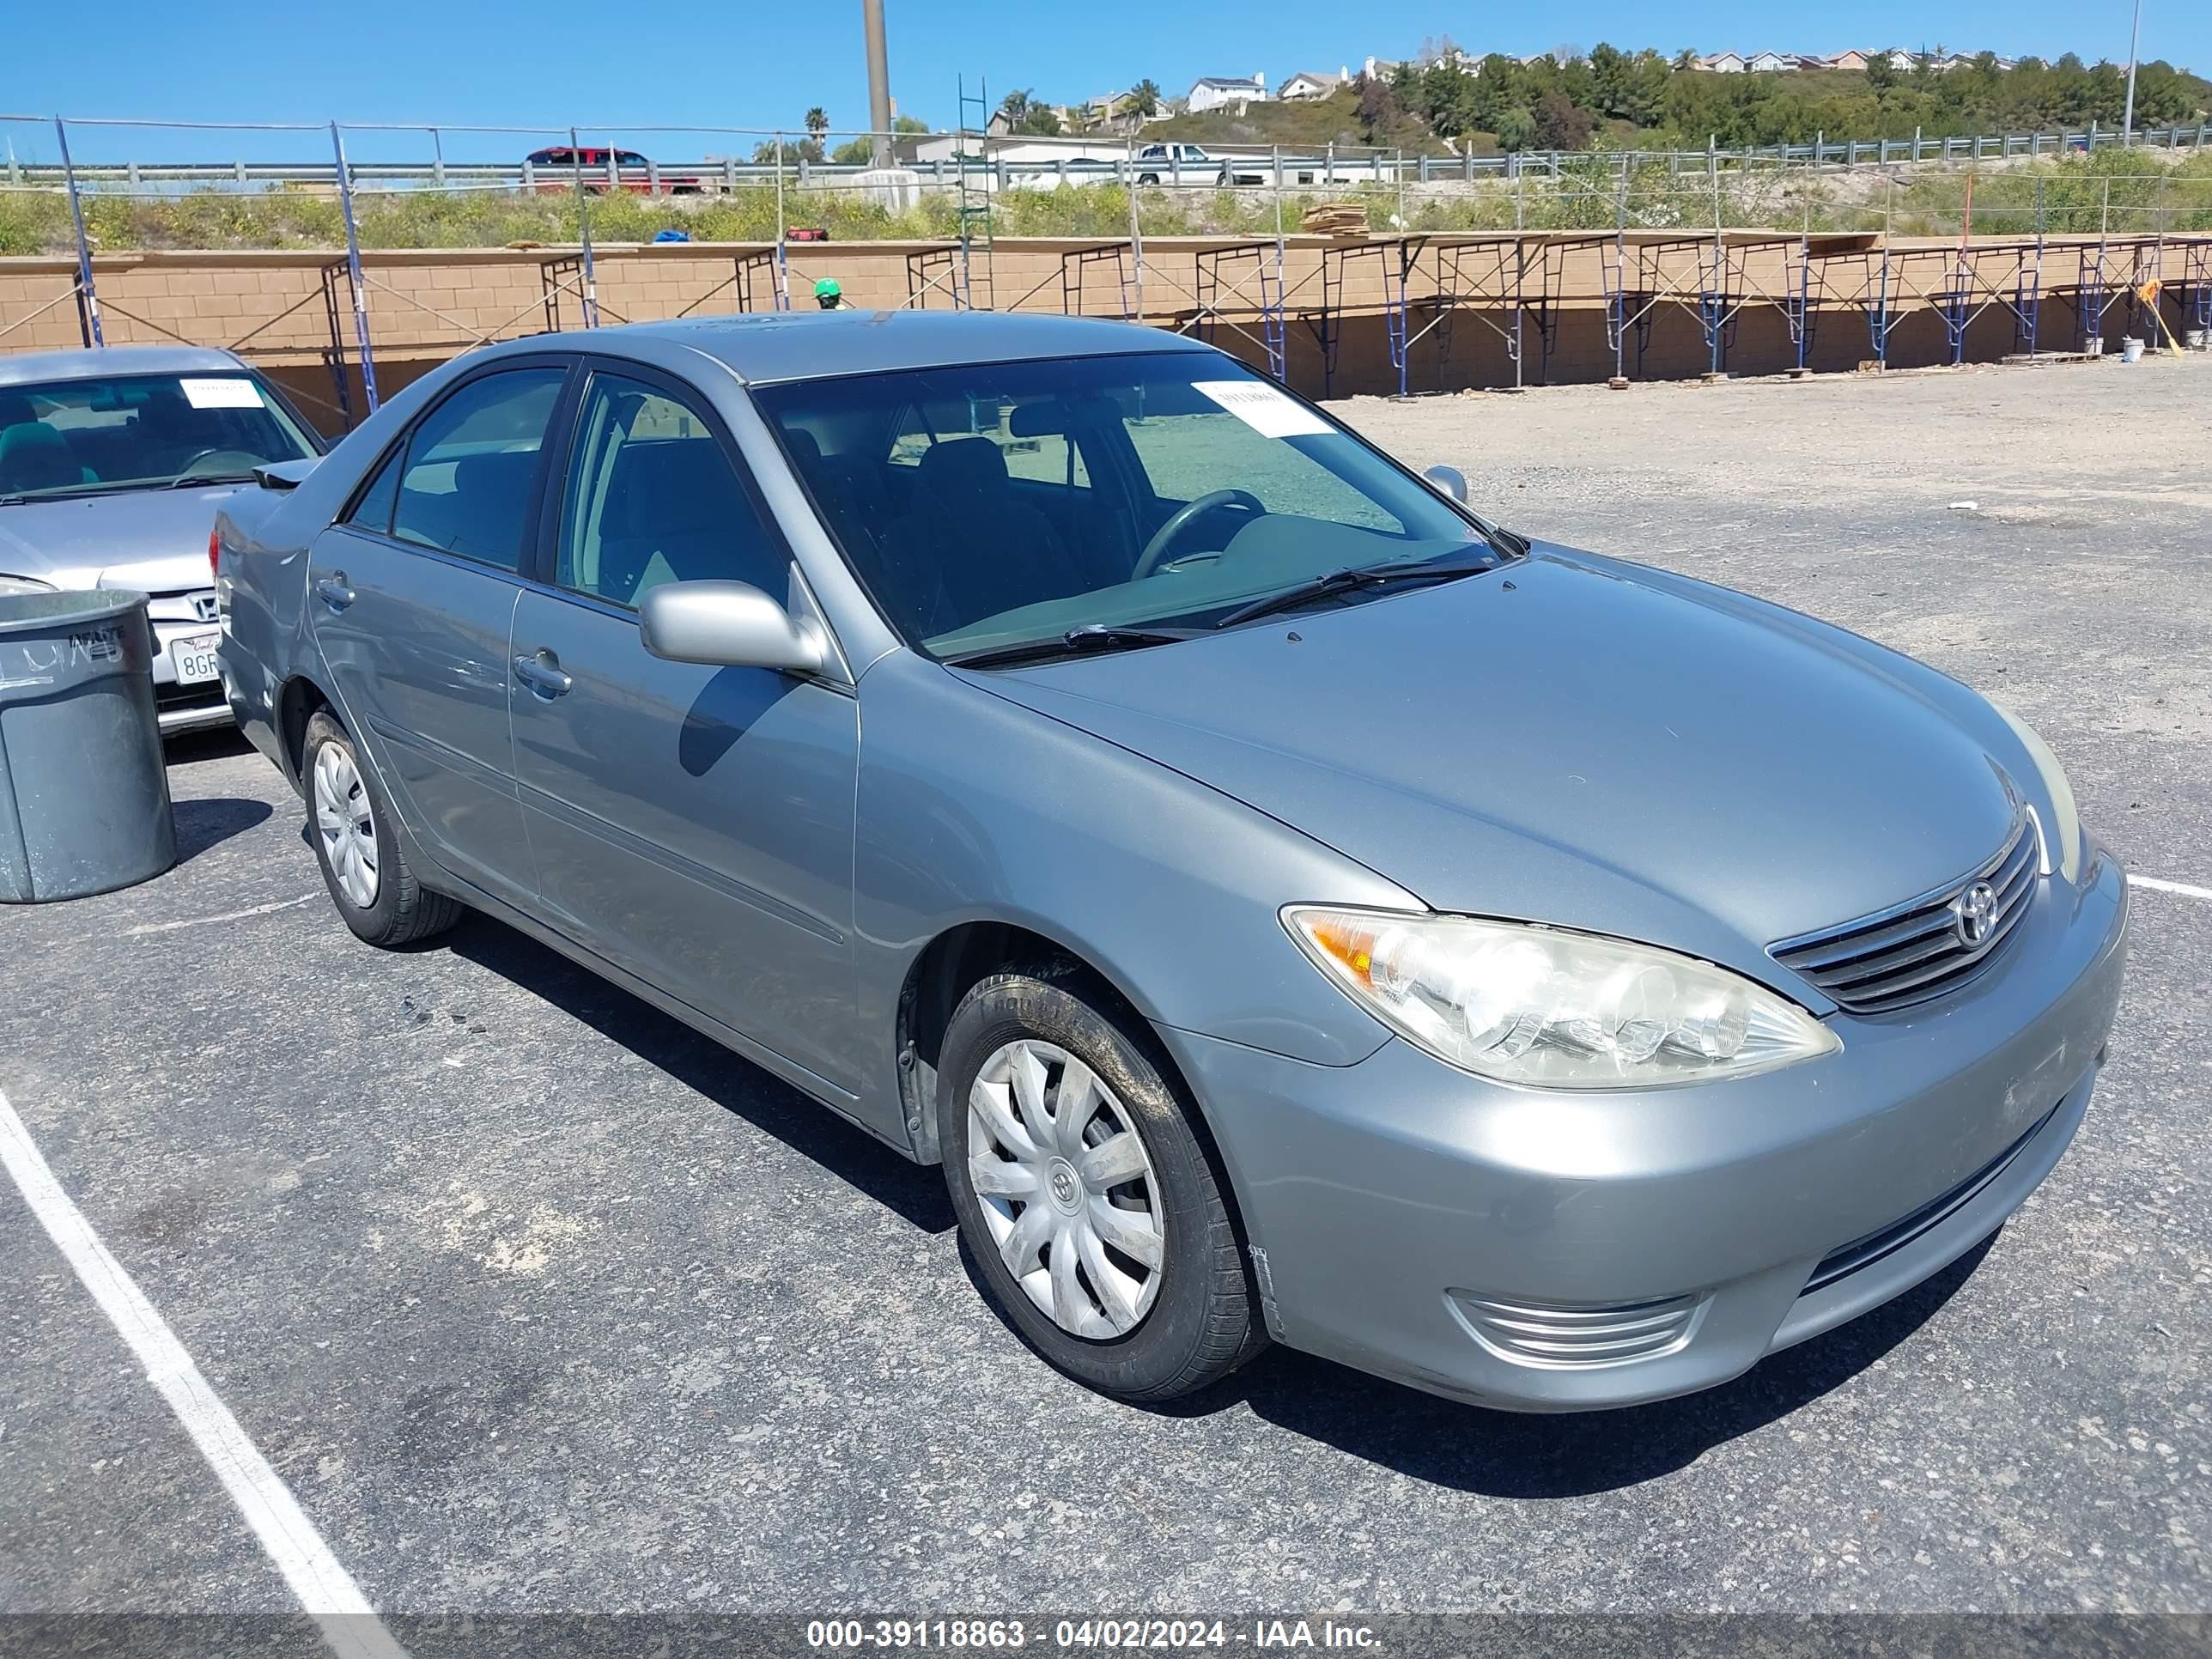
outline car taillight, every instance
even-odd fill
[[[219,580],[219,564],[221,547],[219,529],[211,529],[208,546],[208,556],[210,568],[211,580]]]

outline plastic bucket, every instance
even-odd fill
[[[174,830],[151,677],[153,643],[143,593],[103,592],[0,595],[0,902],[28,902],[85,896],[143,881],[170,868],[177,861]]]
[[[2145,343],[2142,339],[2133,337],[2124,337],[2122,343],[2122,361],[2125,363],[2133,364],[2140,362],[2144,353]]]

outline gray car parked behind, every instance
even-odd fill
[[[427,937],[470,907],[504,920],[707,1032],[918,1161],[939,1163],[984,1280],[1012,1323],[1043,1357],[1100,1390],[1153,1401],[1209,1383],[1275,1339],[1460,1398],[1536,1411],[1619,1405],[1711,1386],[1916,1284],[1995,1231],[2054,1165],[2083,1117],[2119,994],[2126,913],[2124,875],[2082,831],[2064,775],[2034,733],[1958,683],[1841,630],[1718,587],[1516,538],[1223,353],[1139,327],[1017,316],[826,313],[601,330],[480,350],[410,386],[319,466],[236,499],[221,520],[224,686],[245,730],[305,793],[330,892],[357,935],[386,945]]]

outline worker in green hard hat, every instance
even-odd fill
[[[818,307],[825,310],[844,308],[845,304],[839,283],[835,278],[823,278],[815,283],[814,293]]]

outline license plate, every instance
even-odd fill
[[[195,684],[212,681],[219,678],[217,651],[221,635],[213,633],[177,640],[171,647],[171,659],[176,680],[180,684]]]

